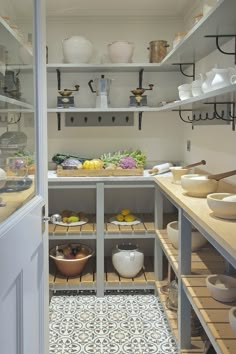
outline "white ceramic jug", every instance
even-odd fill
[[[230,85],[231,70],[230,68],[222,69],[217,68],[213,68],[212,71],[214,74],[211,85],[213,90],[217,89]]]
[[[131,278],[136,276],[142,268],[143,267],[144,259],[144,255],[139,249],[137,245],[134,245],[130,243],[126,244],[116,245],[116,247],[112,252],[112,261],[113,265],[116,270],[122,277]]]
[[[109,44],[108,45],[108,52],[110,59],[112,63],[131,63],[134,50],[134,44],[130,42],[126,41],[116,41]]]
[[[200,76],[203,82],[202,83],[201,90],[202,88],[203,93],[204,93],[208,92],[212,90],[212,81],[214,77],[214,75],[215,75],[213,71],[212,70],[210,71],[205,74],[200,74]]]
[[[72,37],[64,39],[63,42],[63,51],[64,61],[67,63],[88,63],[91,58],[93,51],[93,47],[91,42],[82,36],[72,36]]]

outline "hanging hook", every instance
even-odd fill
[[[182,115],[183,110],[184,111],[187,112],[191,111],[192,113],[192,110],[188,109],[190,110],[186,109],[182,109],[182,111],[179,107],[179,109],[174,109],[171,111],[177,111],[179,114],[180,119],[184,122],[187,123],[191,123],[193,122],[193,118],[192,120],[188,115],[187,118],[189,120],[184,119]]]
[[[195,79],[195,63],[174,63],[171,65],[178,65],[180,69],[180,71],[184,76],[193,78],[194,81]],[[188,66],[192,66],[192,74],[187,74],[184,72],[182,67],[183,65]]]

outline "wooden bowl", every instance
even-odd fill
[[[212,193],[207,196],[207,203],[209,207],[213,212],[214,215],[220,218],[227,219],[236,219],[236,196],[235,194],[227,193]]]
[[[62,275],[70,277],[78,276],[81,273],[85,266],[88,260],[92,257],[93,253],[94,253],[92,249],[86,245],[78,244],[71,244],[72,248],[80,246],[80,249],[81,253],[84,253],[84,257],[77,259],[65,259],[57,258],[56,255],[56,247],[55,247],[51,249],[49,254],[50,256],[54,261],[57,268]],[[68,246],[68,244],[64,244],[59,246],[59,248],[63,250],[64,248]]]

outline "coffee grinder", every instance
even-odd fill
[[[79,90],[80,85],[75,85],[75,89],[68,89],[60,90],[58,91],[60,95],[60,96],[57,97],[57,107],[60,108],[69,108],[74,107],[74,96],[72,96],[72,93],[76,91],[78,92]]]
[[[147,97],[145,94],[143,97],[143,93],[148,90],[152,90],[154,85],[153,84],[149,84],[149,88],[148,89],[142,88],[137,88],[133,90],[131,90],[131,94],[132,92],[134,96],[130,96],[130,101],[129,105],[132,106],[147,106]]]
[[[111,84],[112,80],[111,79],[107,79],[103,76],[105,75],[101,75],[101,78],[98,78],[94,80],[90,80],[88,83],[88,84],[90,88],[93,93],[96,93],[96,108],[108,108],[110,104],[110,96],[109,98]],[[95,91],[92,85],[93,81],[95,85]]]

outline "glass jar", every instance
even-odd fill
[[[173,48],[174,48],[182,41],[186,34],[186,32],[179,32],[175,34],[173,42]]]

